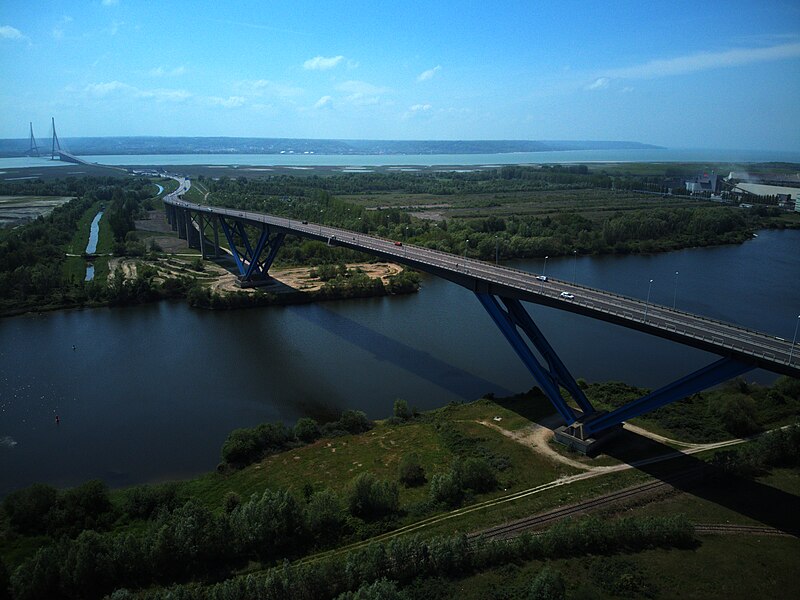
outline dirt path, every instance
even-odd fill
[[[553,430],[544,424],[534,423],[516,431],[511,431],[503,428],[489,421],[478,420],[477,423],[493,429],[544,456],[555,462],[562,463],[581,470],[588,471],[598,468],[580,462],[565,456],[559,453],[549,446],[549,442],[553,435]]]

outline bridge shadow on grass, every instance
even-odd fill
[[[307,310],[298,311],[297,315],[342,339],[370,353],[378,360],[388,362],[436,385],[467,401],[475,400],[488,391],[505,395],[512,393],[497,384],[472,374],[458,367],[434,357],[429,353],[416,349],[319,305],[313,305]],[[355,364],[356,377],[359,366]]]
[[[796,536],[800,535],[800,497],[746,477],[729,473],[692,455],[677,454],[674,449],[660,442],[626,430],[601,450],[604,454],[627,464],[657,479],[668,480],[677,473],[695,470],[703,472],[702,479],[690,478],[670,483],[676,488],[700,500],[706,501],[746,517]],[[656,462],[647,462],[649,458],[675,454],[674,458]]]
[[[706,501],[746,517],[796,536],[800,536],[800,497],[749,478],[728,473],[694,456],[679,453],[672,447],[632,431],[623,430],[618,436],[603,446],[598,457],[608,456],[662,481],[667,481],[675,488],[699,500]],[[527,393],[494,400],[500,405],[530,420],[552,429],[563,423],[559,415],[553,413],[553,407],[537,387]],[[699,476],[673,481],[674,476],[687,471],[696,471]],[[665,456],[672,456],[666,460],[653,460]]]

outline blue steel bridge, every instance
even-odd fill
[[[264,280],[286,235],[292,234],[367,253],[441,277],[472,291],[564,420],[566,427],[561,433],[575,439],[581,447],[619,428],[622,422],[718,384],[757,368],[800,378],[800,360],[792,342],[758,331],[598,289],[548,277],[544,282],[534,274],[440,251],[319,224],[258,213],[193,204],[181,199],[190,186],[189,180],[182,179],[178,189],[164,198],[168,220],[178,235],[200,251],[203,257],[220,256],[222,239],[236,264],[242,285],[251,285]],[[571,374],[523,306],[522,302],[530,302],[602,320],[717,354],[720,358],[708,365],[611,412],[599,411],[589,401]],[[565,399],[563,391],[573,400],[572,404]]]

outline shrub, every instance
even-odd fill
[[[393,412],[393,416],[401,420],[406,420],[410,419],[412,415],[407,402],[401,399],[396,399],[394,402]]]
[[[35,484],[29,487],[11,493],[3,500],[3,507],[13,528],[17,531],[23,533],[39,533],[44,531],[47,515],[56,502],[57,496],[57,490],[51,486],[43,484]]]
[[[560,573],[548,567],[544,567],[537,575],[533,581],[528,596],[529,600],[563,600],[566,596],[565,583]]]
[[[230,491],[225,494],[223,501],[223,509],[226,514],[230,514],[237,508],[241,505],[241,497],[236,492]]]
[[[435,503],[443,504],[452,507],[458,506],[463,499],[464,494],[457,474],[451,470],[450,472],[437,474],[431,478],[429,493],[430,499]]]
[[[342,504],[337,494],[328,488],[312,495],[306,509],[306,517],[309,530],[319,538],[332,539],[337,538],[344,519]]]
[[[349,513],[366,519],[387,515],[397,511],[399,506],[398,488],[393,482],[377,481],[371,473],[362,473],[350,482],[347,489],[347,502]]]
[[[299,440],[306,443],[312,443],[320,437],[321,433],[318,423],[313,418],[303,417],[298,420],[294,428],[294,436]]]
[[[426,479],[424,469],[420,463],[418,455],[413,453],[403,456],[399,466],[399,481],[407,487],[415,487],[424,484]]]
[[[180,505],[181,501],[178,494],[178,486],[173,483],[158,485],[144,485],[133,487],[126,492],[123,502],[123,511],[132,518],[139,519],[147,519],[162,511],[172,511]]]
[[[361,411],[347,410],[342,413],[341,417],[338,421],[340,428],[352,434],[362,433],[368,431],[373,428],[373,423],[367,418],[365,413]]]
[[[485,459],[479,458],[468,458],[460,465],[460,481],[463,488],[479,493],[487,492],[496,489],[498,482],[495,473],[491,466]]]

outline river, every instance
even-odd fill
[[[714,163],[781,162],[800,162],[800,153],[788,151],[771,151],[755,150],[665,148],[661,149],[588,150],[480,154],[362,155],[286,154],[201,154],[103,155],[81,156],[85,161],[114,166],[173,165],[207,165],[228,166],[239,165],[262,166],[285,166],[299,168],[310,168],[319,166],[364,167],[456,165],[491,166],[510,164],[592,163],[603,162],[691,162]],[[64,166],[59,162],[43,158],[15,157],[11,158],[0,158],[0,170],[29,167]]]
[[[99,236],[99,222],[103,215],[103,211],[99,211],[95,216],[91,224],[89,239],[85,250],[86,254],[95,254]],[[95,269],[93,262],[87,262],[85,281],[90,281],[94,279]]]
[[[419,294],[404,296],[223,312],[193,310],[183,303],[162,303],[136,307],[57,312],[0,319],[0,495],[36,481],[68,486],[98,476],[114,486],[192,476],[217,466],[221,444],[231,429],[279,419],[291,423],[304,414],[322,419],[346,408],[362,409],[372,418],[389,417],[396,397],[424,410],[455,401],[470,401],[489,391],[502,395],[531,389],[534,382],[470,291],[427,275]],[[765,231],[743,245],[693,249],[654,255],[563,258],[547,260],[548,275],[643,298],[653,278],[651,301],[680,308],[737,323],[791,339],[800,309],[800,231]],[[637,332],[557,310],[527,304],[532,316],[575,375],[591,381],[618,380],[649,387],[662,385],[714,360],[712,355]],[[514,261],[514,266],[541,271],[541,261]],[[773,376],[758,370],[747,377],[768,383]]]

